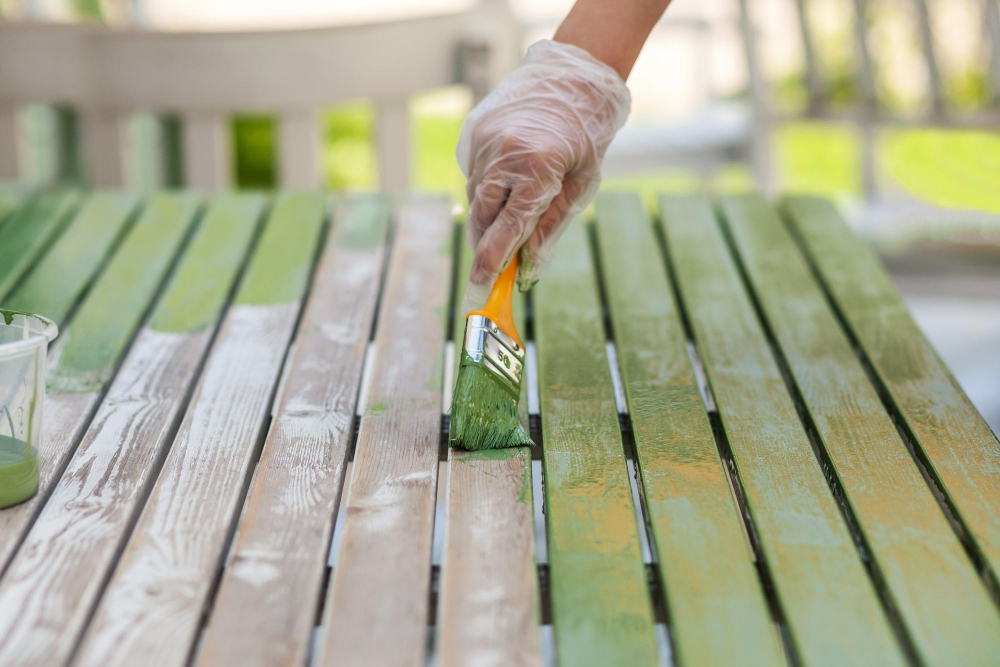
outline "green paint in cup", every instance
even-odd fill
[[[19,503],[32,497],[37,491],[39,480],[38,444],[41,436],[47,354],[48,343],[54,339],[58,331],[56,325],[44,317],[0,308],[0,509]]]

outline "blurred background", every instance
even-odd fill
[[[511,68],[528,43],[551,35],[573,0],[280,0],[0,0],[0,179],[148,188],[171,186],[262,188],[294,186],[446,192],[464,205],[464,181],[452,154],[465,113]],[[632,116],[606,157],[605,188],[640,190],[649,201],[659,192],[810,192],[836,198],[854,227],[880,250],[915,316],[995,431],[1000,430],[1000,0],[675,0],[647,44],[628,83],[633,95]],[[260,89],[282,80],[313,87],[307,111],[283,108],[281,94]],[[96,72],[73,73],[74,56],[55,57],[82,32],[93,45]],[[40,85],[42,60],[82,91],[65,95]],[[177,70],[183,66],[203,88],[177,88]],[[230,86],[245,93],[229,106],[215,93]],[[188,63],[167,63],[171,48],[192,56]],[[142,72],[143,93],[132,95],[126,83]],[[16,130],[16,145],[2,143],[4,123]],[[241,36],[265,36],[251,48]],[[157,104],[157,94],[182,102]],[[361,45],[347,53],[338,43]]]

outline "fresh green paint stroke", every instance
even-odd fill
[[[903,656],[811,445],[713,211],[709,204],[700,198],[662,198],[660,206],[669,255],[728,442],[763,551],[799,657],[806,665],[904,665]]]
[[[69,191],[60,191],[41,194],[33,198],[6,221],[0,231],[0,303],[5,303],[4,298],[28,269],[62,230],[75,209],[79,199],[76,193]]]
[[[192,333],[208,327],[217,320],[261,220],[267,199],[262,195],[230,193],[217,196],[211,203],[151,318],[149,326],[156,331],[175,333]]]
[[[151,198],[117,252],[82,304],[74,319],[61,335],[54,361],[50,365],[47,389],[49,393],[79,393],[100,391],[108,380],[116,363],[141,320],[189,229],[199,205],[199,198],[192,194],[161,194]]]
[[[585,225],[579,218],[570,224],[560,243],[559,254],[546,278],[535,286],[536,338],[539,362],[539,377],[553,622],[558,659],[561,665],[656,665],[658,660],[652,604],[649,594],[608,361],[596,278]]]
[[[809,197],[793,197],[783,203],[787,221],[835,301],[846,322],[902,416],[918,450],[925,453],[931,469],[995,575],[1000,575],[1000,443],[921,331],[875,253],[847,227],[837,210],[827,201]]]
[[[670,614],[674,653],[681,665],[775,665],[785,660],[768,610],[719,453],[686,346],[686,337],[651,222],[637,194],[601,194],[596,201],[598,243],[616,348],[633,429],[639,465],[652,532]]]
[[[988,664],[1000,654],[1000,616],[877,395],[787,228],[771,205],[759,195],[724,198],[720,209],[762,310],[781,349],[816,428],[817,438],[829,455],[850,505],[918,652],[927,664]]]
[[[63,321],[107,256],[109,249],[127,230],[127,223],[138,202],[138,198],[131,194],[103,192],[90,196],[57,241],[31,270],[26,279],[5,303],[12,308],[42,315],[58,322]]]
[[[326,197],[320,193],[304,193],[294,192],[279,195],[269,216],[265,228],[235,300],[236,305],[265,305],[296,302],[303,295],[310,272],[320,231],[323,225]]]

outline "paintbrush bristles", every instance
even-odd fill
[[[518,413],[518,401],[504,385],[494,372],[484,367],[484,362],[476,362],[463,352],[462,360],[452,400],[450,428],[451,446],[471,450],[496,449],[534,444],[521,424]]]

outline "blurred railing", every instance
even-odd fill
[[[311,29],[238,32],[173,32],[27,21],[0,23],[0,179],[23,179],[27,171],[25,109],[34,102],[72,108],[79,119],[77,134],[60,140],[78,142],[89,184],[100,187],[123,187],[134,146],[126,127],[138,112],[180,120],[180,160],[183,185],[206,189],[219,189],[231,186],[233,153],[229,119],[236,112],[265,112],[277,116],[279,185],[310,188],[321,184],[321,112],[332,104],[362,98],[372,100],[376,111],[375,132],[381,189],[403,191],[410,183],[410,134],[409,97],[419,91],[457,84],[469,85],[477,97],[486,93],[518,61],[518,27],[503,0],[484,0],[467,11],[404,20]]]

